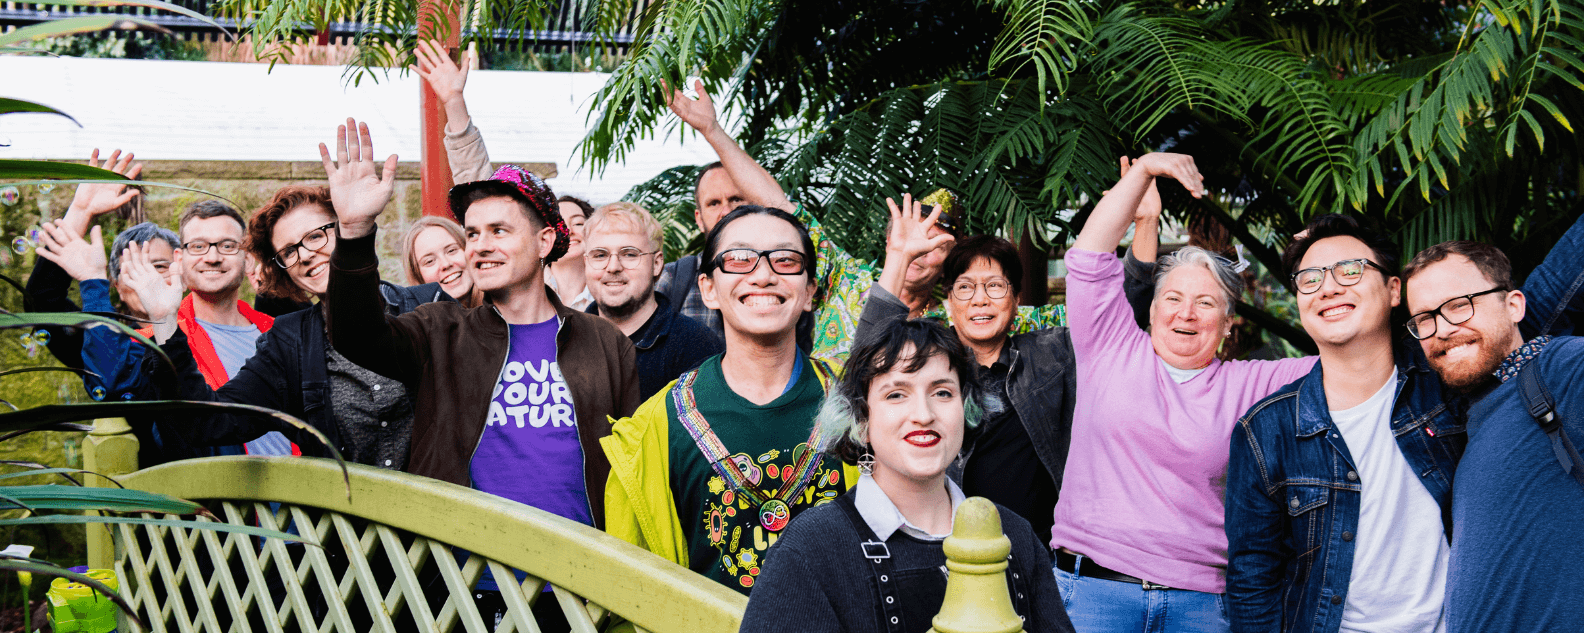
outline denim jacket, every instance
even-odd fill
[[[1324,393],[1322,362],[1307,375],[1253,406],[1233,430],[1227,478],[1225,527],[1228,539],[1227,604],[1233,631],[1306,631],[1333,633],[1339,630],[1351,573],[1362,498],[1353,459],[1331,419]],[[1404,335],[1394,349],[1398,378],[1390,425],[1403,455],[1441,507],[1444,529],[1451,536],[1451,483],[1466,440],[1467,401],[1445,389],[1429,365],[1418,342]],[[1523,284],[1527,313],[1520,327],[1527,339],[1540,334],[1572,334],[1584,300],[1584,219],[1573,225]],[[1426,538],[1430,535],[1402,535],[1406,538]]]
[[[1323,363],[1317,363],[1311,373],[1255,405],[1233,429],[1227,484],[1225,523],[1229,545],[1227,596],[1233,631],[1297,631],[1334,632],[1339,629],[1354,557],[1354,539],[1360,518],[1361,488],[1352,455],[1331,419],[1323,385]],[[1397,380],[1390,427],[1404,457],[1442,509],[1443,524],[1450,536],[1451,484],[1455,465],[1467,438],[1462,416],[1446,404],[1439,379],[1429,366],[1416,340],[1403,339],[1396,348]]]

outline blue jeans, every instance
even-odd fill
[[[1154,589],[1147,591],[1138,584],[1081,576],[1058,569],[1053,569],[1066,611],[1077,633],[1229,633],[1230,627],[1223,595],[1179,589]]]

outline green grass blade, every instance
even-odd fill
[[[26,486],[0,486],[0,492],[40,510],[81,511],[95,511],[125,513],[152,513],[182,515],[207,512],[200,504],[155,493],[133,489],[88,487],[53,485],[30,485]]]
[[[155,0],[43,0],[32,3],[43,5],[70,6],[105,7],[124,6],[135,6],[151,8],[175,13],[200,20],[224,33],[234,40],[233,34],[224,27],[206,15],[172,3]]]
[[[118,15],[105,14],[54,20],[28,26],[0,35],[0,46],[7,46],[42,39],[109,30],[136,31],[149,31],[166,34],[171,31],[150,21]]]
[[[71,116],[54,108],[33,102],[10,98],[0,97],[0,115],[15,113],[42,113],[59,115],[66,118],[81,127],[81,123]]]
[[[14,313],[0,314],[0,329],[17,328],[36,328],[46,326],[82,328],[99,324],[107,325],[143,344],[166,361],[167,365],[174,367],[174,363],[154,341],[140,334],[135,330],[113,319],[87,313],[39,313],[29,312],[18,314]]]

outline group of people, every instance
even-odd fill
[[[673,91],[671,109],[710,143],[721,160],[703,169],[695,186],[703,253],[665,262],[659,223],[640,205],[557,198],[538,176],[511,165],[494,170],[463,98],[467,72],[432,42],[419,43],[419,70],[448,112],[445,145],[457,185],[448,195],[452,219],[424,217],[403,238],[407,286],[380,279],[377,233],[394,184],[395,155],[378,165],[368,127],[350,119],[320,151],[328,186],[286,186],[249,217],[218,201],[199,202],[182,212],[176,233],[148,223],[123,230],[107,253],[94,219],[133,203],[139,192],[111,185],[81,185],[66,215],[45,225],[29,289],[41,310],[75,310],[66,293],[75,278],[86,310],[135,316],[174,364],[105,328],[56,332],[48,346],[65,364],[84,368],[95,398],[212,400],[266,406],[304,419],[349,460],[462,484],[596,527],[750,596],[743,631],[924,631],[939,608],[947,580],[942,546],[958,504],[972,495],[995,501],[1011,544],[1007,591],[1027,631],[1524,631],[1584,629],[1584,609],[1568,589],[1584,558],[1583,423],[1575,415],[1584,348],[1570,334],[1584,276],[1584,225],[1574,226],[1520,289],[1499,249],[1467,241],[1435,245],[1398,270],[1397,248],[1350,216],[1320,216],[1290,240],[1281,263],[1319,357],[1254,362],[1218,359],[1245,284],[1235,261],[1191,245],[1157,258],[1158,178],[1207,194],[1192,157],[1159,152],[1121,161],[1119,182],[1099,201],[1067,254],[1066,308],[1019,306],[1025,270],[1007,239],[960,233],[965,210],[948,191],[886,202],[890,225],[883,263],[852,258],[719,125],[708,93]],[[210,454],[329,455],[311,433],[257,416],[209,413],[135,421],[145,464]],[[487,617],[506,611],[493,577],[482,578],[474,596]],[[253,276],[261,301],[253,307],[237,299],[242,278]],[[134,157],[115,154],[105,167],[135,177]]]

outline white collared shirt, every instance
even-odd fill
[[[854,502],[857,510],[868,526],[881,541],[888,540],[898,529],[909,536],[927,541],[943,541],[949,534],[934,535],[909,523],[903,515],[870,475],[861,475],[856,486]],[[947,478],[946,485],[955,519],[955,512],[965,498],[963,493],[956,483]]]
[[[586,285],[580,294],[572,298],[565,297],[560,291],[555,277],[547,268],[545,272],[545,277],[546,283],[557,295],[564,305],[575,310],[583,311],[595,301]]]

